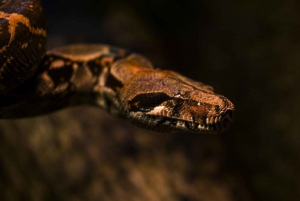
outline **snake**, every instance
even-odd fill
[[[104,44],[73,44],[48,50],[46,46],[47,38],[47,22],[40,0],[1,0],[0,5],[0,119],[9,119],[27,118],[51,113],[67,107],[82,105],[90,105],[102,108],[113,115],[127,119],[139,127],[160,132],[183,131],[189,131],[199,133],[217,134],[227,130],[233,119],[234,109],[233,103],[223,95],[216,94],[212,87],[186,77],[174,71],[155,68],[151,62],[143,55],[126,49]]]

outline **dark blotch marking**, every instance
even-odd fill
[[[73,70],[72,66],[65,66],[65,67],[54,69],[52,69],[48,71],[48,75],[50,76],[53,81],[55,86],[61,85],[60,84],[65,82],[69,82],[73,74]]]
[[[155,107],[159,105],[163,102],[170,100],[170,97],[166,94],[161,92],[159,93],[152,93],[140,94],[136,96],[131,100],[128,103],[131,111],[138,111],[147,112],[151,110]]]
[[[108,77],[107,78],[105,86],[106,86],[113,89],[120,88],[121,88],[123,87],[123,83],[116,79],[114,76],[109,73]]]
[[[101,72],[102,74],[102,68],[103,70],[102,66],[98,65],[95,61],[89,61],[87,64],[87,65],[89,69],[93,74],[93,75],[97,77],[100,76]]]
[[[215,111],[218,112],[220,111],[220,106],[219,105],[215,105]]]

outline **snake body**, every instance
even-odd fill
[[[185,77],[173,71],[155,69],[149,60],[141,55],[124,49],[102,44],[75,44],[46,51],[45,45],[47,36],[45,16],[39,0],[8,0],[0,4],[0,110],[0,118],[23,118],[46,114],[67,107],[83,104],[94,105],[105,109],[112,114],[128,119],[135,124],[147,129],[159,131],[190,131],[204,133],[219,133],[226,130],[233,118],[234,106],[227,98],[221,95],[215,94],[212,87]]]

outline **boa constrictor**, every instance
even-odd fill
[[[94,105],[105,109],[112,114],[123,117],[144,128],[159,131],[191,131],[203,133],[219,133],[226,130],[233,118],[234,106],[228,99],[221,95],[215,94],[212,87],[192,80],[172,71],[154,69],[150,61],[143,56],[120,48],[105,45],[93,44],[79,44],[62,47],[46,52],[46,22],[42,7],[39,0],[2,0],[0,6],[0,118],[22,118],[45,114],[67,107],[82,104]]]

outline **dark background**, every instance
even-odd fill
[[[79,42],[104,43],[128,48],[145,55],[159,68],[171,69],[191,78],[213,86],[216,92],[225,95],[235,104],[236,110],[234,122],[229,130],[222,135],[214,136],[189,133],[172,133],[166,134],[146,131],[135,127],[126,121],[110,116],[100,109],[89,107],[82,107],[64,110],[47,116],[14,121],[2,120],[0,124],[0,181],[1,197],[7,200],[159,200],[193,201],[200,200],[299,200],[300,179],[299,168],[300,142],[299,133],[300,95],[299,91],[300,81],[300,2],[296,0],[279,1],[275,0],[255,1],[251,0],[173,1],[169,0],[151,1],[104,1],[98,0],[74,1],[43,0],[49,23],[49,48]]]

